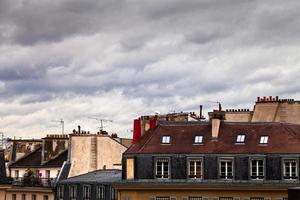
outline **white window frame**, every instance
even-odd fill
[[[77,198],[77,185],[70,185],[69,188],[69,194],[70,200],[76,200]]]
[[[245,143],[245,141],[246,135],[244,134],[238,134],[236,138],[236,143]]]
[[[187,159],[188,165],[187,164],[188,168],[188,177],[192,179],[203,179],[203,159],[201,158],[189,158]],[[200,177],[196,177],[198,176],[197,171],[198,173],[197,168],[197,162],[200,162]],[[195,169],[193,170],[194,174],[191,174],[191,169],[190,171],[191,167],[191,162],[193,162],[193,166],[192,167]]]
[[[222,179],[226,180],[230,180],[234,179],[234,162],[233,158],[220,158],[219,161],[219,178]],[[220,163],[225,162],[225,177],[221,177],[222,171],[221,172],[222,168],[222,164]],[[231,163],[231,167],[232,169],[231,174],[231,178],[228,170],[229,166],[228,163]]]
[[[162,137],[162,144],[170,144],[170,141],[171,139],[169,135],[165,135],[163,136]]]
[[[260,139],[259,144],[268,144],[269,136],[263,135],[265,136],[260,136]]]
[[[196,135],[194,139],[194,144],[203,144],[203,136],[201,135]]]
[[[51,171],[49,170],[45,170],[45,178],[50,179],[51,177]]]
[[[83,185],[83,200],[90,200],[91,198],[91,186],[89,185]]]
[[[170,177],[170,159],[168,158],[156,158],[155,161],[155,175],[157,179],[169,179]],[[161,170],[161,174],[160,176],[162,177],[158,177],[158,162],[162,162]],[[167,161],[168,170],[166,171],[164,170],[165,164]],[[166,173],[167,175],[167,177],[163,177],[165,176]]]
[[[104,200],[105,198],[105,190],[104,186],[99,186],[99,185],[95,188],[97,189],[96,194],[96,200]]]
[[[266,168],[265,165],[266,161],[265,163],[265,158],[250,158],[249,166],[250,168],[250,178],[253,180],[264,180],[265,178],[266,170],[265,172]],[[262,173],[258,170],[260,169],[259,162],[260,161],[262,161],[262,165],[263,169],[262,175],[260,175]],[[253,163],[251,162],[255,161],[256,163],[255,162],[256,171],[254,172],[252,171],[253,169],[252,170]],[[255,173],[255,176],[254,174]],[[262,179],[261,177],[262,176]]]
[[[283,179],[286,180],[298,180],[298,162],[299,162],[297,158],[284,158],[282,164],[283,162]],[[292,163],[295,163],[296,166],[294,167],[296,168],[295,171],[295,176],[292,176]],[[288,172],[286,171],[286,167],[290,168],[287,170],[289,170]],[[286,163],[289,163],[287,167],[286,164]],[[288,174],[290,175],[287,175]]]

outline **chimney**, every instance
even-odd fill
[[[217,140],[219,132],[221,121],[225,120],[225,111],[214,110],[211,114],[210,116],[212,128],[212,138],[213,140]]]
[[[78,126],[78,134],[82,133],[81,132],[81,128],[79,124]]]
[[[200,105],[200,111],[199,116],[201,120],[202,118],[202,113],[203,107],[204,106]]]

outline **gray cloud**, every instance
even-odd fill
[[[122,0],[97,1],[63,0],[57,2],[44,0],[20,1],[0,0],[0,115],[3,119],[0,123],[6,132],[12,135],[23,134],[19,129],[26,129],[32,135],[38,136],[38,131],[46,128],[37,120],[42,119],[43,124],[54,118],[63,118],[67,121],[69,130],[80,123],[93,130],[96,126],[91,122],[86,120],[86,116],[97,114],[116,120],[112,129],[128,135],[126,131],[131,128],[132,119],[138,115],[151,113],[156,110],[163,112],[199,109],[198,104],[204,104],[207,111],[215,106],[211,101],[222,101],[225,107],[251,107],[256,96],[271,95],[279,95],[295,98],[299,96],[299,77],[300,72],[299,45],[300,18],[298,12],[300,5],[296,0],[283,3],[279,1],[248,1],[230,0],[226,1],[208,0],[193,0],[189,1],[173,0],[160,1]],[[25,120],[19,124],[13,123],[21,119]]]

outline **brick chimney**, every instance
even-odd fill
[[[225,111],[219,110],[214,110],[214,111],[209,113],[209,115],[212,127],[212,138],[213,140],[217,140],[219,132],[220,126],[222,120],[225,120]]]

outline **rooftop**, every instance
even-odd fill
[[[131,146],[124,154],[171,154],[175,153],[190,154],[238,154],[283,153],[300,153],[300,125],[286,123],[272,122],[227,122],[221,121],[218,138],[212,138],[212,129],[211,122],[160,122],[158,126],[141,137],[138,143]],[[203,136],[203,140],[201,144],[195,144],[195,136]],[[166,144],[162,142],[163,136],[170,136],[170,143]],[[237,142],[238,135],[245,135],[244,142]],[[269,138],[261,138],[266,135]]]

